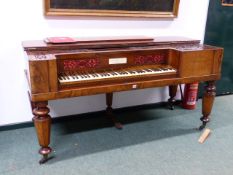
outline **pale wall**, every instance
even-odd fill
[[[0,34],[0,73],[1,77],[0,88],[0,125],[12,124],[21,122],[30,121],[32,117],[26,91],[27,86],[23,71],[25,67],[25,61],[21,45],[21,41],[28,40],[42,39],[49,36],[72,36],[76,37],[83,36],[98,36],[129,35],[168,36],[174,35],[179,36],[184,36],[193,38],[203,40],[208,4],[209,0],[181,0],[179,14],[178,18],[173,20],[163,19],[154,19],[112,18],[75,17],[44,17],[43,14],[42,0],[22,0],[18,1],[2,1],[0,12],[0,21],[1,25]],[[49,102],[52,116],[61,116],[79,113],[102,110],[105,108],[105,99],[104,95],[94,95],[96,96],[83,97]],[[162,88],[158,89],[153,89],[128,92],[116,93],[113,106],[116,108],[149,103],[153,103],[167,100],[167,89]]]

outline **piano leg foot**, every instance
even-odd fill
[[[202,122],[202,124],[199,128],[199,130],[203,130],[206,126],[206,125],[209,121],[209,118],[201,117],[200,119]]]
[[[200,132],[201,131],[206,127],[206,123],[203,123],[199,128]]]
[[[117,118],[114,116],[112,111],[113,111],[112,107],[113,93],[106,93],[106,102],[107,106],[106,111],[106,115],[110,118],[114,125],[117,129],[122,129],[123,127],[123,126],[118,120],[117,122]]]
[[[47,162],[48,160],[48,155],[44,155],[40,161],[39,160],[39,164],[43,164]]]
[[[174,106],[175,100],[169,99],[168,102],[168,106],[170,110],[174,110]]]
[[[206,116],[204,116],[199,119],[202,121],[202,124],[199,128],[199,130],[201,130],[205,128],[207,123],[210,121],[209,116],[204,117]]]
[[[116,122],[118,123],[115,123],[115,127],[118,129],[123,129],[123,125],[119,122]]]
[[[170,98],[168,100],[168,106],[170,110],[174,110],[174,105],[176,100],[175,99],[176,94],[177,90],[177,85],[171,85],[173,86],[169,86],[169,94]]]
[[[123,126],[117,119],[113,114],[112,112],[112,108],[109,108],[109,106],[106,110],[106,114],[110,119],[114,125],[117,129],[123,129]]]
[[[51,157],[47,156],[51,153],[52,149],[49,147],[45,148],[41,148],[39,151],[40,155],[41,153],[43,157],[42,158],[39,162],[39,164],[43,164],[47,162],[49,160],[53,158],[54,157]]]

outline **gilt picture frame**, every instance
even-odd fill
[[[233,0],[222,0],[222,5],[225,6],[233,6]]]
[[[145,0],[147,1],[141,0],[44,0],[44,12],[45,16],[97,16],[120,17],[143,17],[166,18],[173,18],[177,17],[178,13],[179,6],[180,0]]]

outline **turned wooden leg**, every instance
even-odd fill
[[[216,93],[215,81],[214,81],[207,82],[207,86],[206,84],[204,95],[202,101],[202,112],[203,116],[199,119],[202,121],[202,124],[199,129],[202,130],[204,127],[205,129],[206,124],[208,123],[210,119],[210,115],[214,101],[214,100]]]
[[[47,100],[46,102],[35,102],[33,103],[34,107],[33,112],[34,115],[33,120],[37,134],[39,145],[40,143],[41,148],[39,151],[39,153],[44,157],[40,160],[40,164],[45,163],[48,159],[49,152],[50,154],[52,150],[49,146],[50,142],[50,134],[51,122],[51,118],[48,114],[50,110],[49,109],[47,106],[48,104]]]
[[[170,109],[173,110],[174,108],[175,98],[177,91],[177,89],[178,85],[172,85],[170,86],[169,87],[169,94],[170,98],[168,100],[168,104]]]
[[[117,129],[121,129],[123,128],[122,124],[118,121],[117,120],[113,114],[112,104],[113,98],[113,93],[106,93],[106,106],[107,104],[106,113],[107,115],[111,120],[114,124]]]

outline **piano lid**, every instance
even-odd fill
[[[74,37],[73,42],[62,43],[51,43],[48,39],[42,40],[23,41],[22,44],[24,48],[25,51],[40,51],[61,50],[83,49],[89,49],[110,48],[135,47],[152,46],[164,45],[175,44],[196,44],[200,43],[200,40],[197,40],[184,37],[165,36],[161,37],[155,37],[155,38],[143,36],[129,36],[127,37],[101,37],[79,38],[75,38]]]
[[[115,37],[93,37],[83,38],[65,37],[49,37],[44,40],[47,44],[73,44],[75,43],[82,44],[80,43],[96,44],[104,42],[141,42],[145,41],[146,42],[155,40],[151,37],[143,36],[126,36],[122,37],[118,36],[113,36]]]

